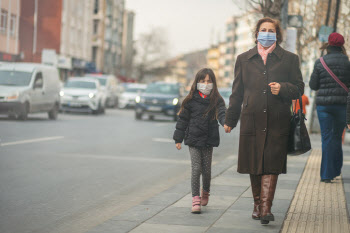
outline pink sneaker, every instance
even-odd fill
[[[201,213],[201,198],[198,196],[194,196],[192,200],[192,213],[197,214]]]
[[[210,194],[202,189],[201,192],[202,190],[201,195],[201,204],[202,206],[206,206],[208,203]]]

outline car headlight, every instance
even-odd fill
[[[138,95],[135,99],[136,104],[137,103],[140,103],[141,101],[141,97],[139,96]]]
[[[62,91],[60,91],[59,94],[62,98],[64,96],[64,92]]]
[[[95,94],[93,93],[89,93],[89,98],[94,98],[95,96]]]
[[[173,105],[177,105],[179,101],[178,98],[174,98],[172,102]]]
[[[19,96],[18,93],[14,93],[16,94],[13,94],[9,96],[7,96],[7,100],[14,100],[18,99]]]

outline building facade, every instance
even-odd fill
[[[19,31],[20,9],[20,0],[1,0],[0,3],[0,61],[17,61],[20,59],[19,48]]]
[[[134,47],[134,39],[133,35],[134,35],[133,31],[134,27],[134,19],[135,13],[131,11],[125,10],[123,24],[124,22],[123,29],[122,50],[122,66],[121,73],[122,75],[130,78],[132,76],[133,60],[135,52]]]

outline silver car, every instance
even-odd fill
[[[144,92],[147,86],[146,84],[141,84],[131,83],[126,85],[125,85],[124,89],[119,99],[119,103],[118,107],[120,108],[135,107],[136,103],[135,101],[136,97],[140,95],[143,91]]]
[[[64,85],[60,93],[61,99],[61,111],[66,112],[85,112],[97,114],[104,113],[105,109],[105,97],[104,92],[99,83],[96,79],[87,78],[81,77],[83,78],[75,77],[77,78],[72,78],[67,81]]]

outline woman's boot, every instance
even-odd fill
[[[254,201],[254,207],[252,215],[252,218],[255,220],[260,220],[260,213],[259,208],[260,202],[261,184],[261,175],[254,175],[250,174],[251,187]]]
[[[277,183],[278,175],[262,175],[261,182],[260,206],[260,216],[261,224],[268,224],[270,220],[271,221],[274,221],[274,216],[271,212],[271,208],[274,197],[276,187]]]

